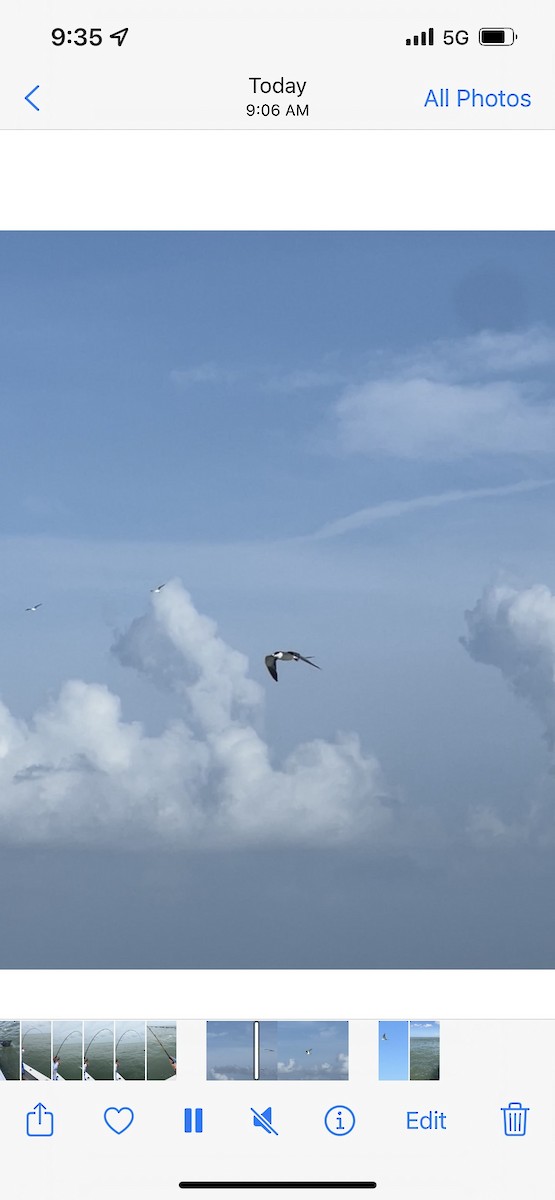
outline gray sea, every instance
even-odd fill
[[[172,1077],[175,1073],[168,1057],[176,1058],[176,1025],[167,1023],[162,1025],[155,1024],[147,1025],[147,1080],[165,1080]]]
[[[8,1046],[0,1046],[0,1070],[6,1080],[21,1079],[20,1036],[20,1026],[19,1021],[0,1020],[0,1042],[7,1041],[12,1044]]]
[[[111,1022],[91,1021],[84,1021],[84,1055],[88,1062],[88,1071],[94,1080],[114,1080],[114,1026]]]
[[[115,1055],[118,1073],[126,1080],[145,1080],[145,1021],[117,1021],[115,1028]]]
[[[83,1043],[83,1035],[82,1022],[78,1020],[53,1022],[53,1056],[59,1056],[59,1074],[66,1081],[82,1081]]]
[[[22,1056],[25,1063],[45,1076],[51,1080],[52,1066],[51,1022],[22,1022],[21,1031]]]
[[[410,1037],[410,1080],[439,1080],[440,1054],[440,1037]]]
[[[81,1081],[83,1077],[83,1060],[86,1054],[89,1074],[96,1080],[112,1080],[114,1076],[114,1062],[116,1057],[123,1080],[144,1080],[146,1072],[148,1080],[167,1080],[176,1076],[170,1058],[176,1059],[176,1024],[168,1022],[147,1026],[141,1021],[116,1022],[114,1026],[111,1022],[71,1020],[35,1023],[4,1020],[0,1022],[0,1040],[10,1044],[0,1047],[0,1070],[5,1080],[21,1080],[22,1046],[25,1062],[51,1080],[53,1056],[59,1056],[59,1074],[64,1081]]]

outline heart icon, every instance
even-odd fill
[[[118,1135],[126,1131],[130,1126],[134,1118],[134,1111],[128,1107],[119,1108],[111,1107],[105,1110],[104,1115],[104,1119],[109,1128]]]

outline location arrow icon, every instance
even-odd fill
[[[128,26],[127,28],[123,28],[109,35],[111,39],[116,39],[120,48],[128,32]]]

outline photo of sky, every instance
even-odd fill
[[[259,1080],[302,1080],[307,1081],[348,1080],[348,1022],[264,1021],[258,1022],[209,1021],[207,1025],[207,1079],[218,1081]]]
[[[253,1079],[254,1063],[253,1038],[253,1023],[245,1021],[212,1021],[207,1023],[206,1044],[207,1079],[218,1081],[241,1080],[245,1081]]]
[[[381,1020],[379,1024],[379,1080],[399,1081],[414,1080],[424,1081],[438,1080],[440,1076],[440,1026],[438,1020],[420,1021],[391,1021]]]
[[[552,550],[555,503],[555,236],[551,233],[5,233],[0,235],[2,466],[0,474],[0,900],[7,919],[1,948],[4,968],[362,968],[553,967],[555,880],[555,561]],[[276,683],[263,660],[278,649],[313,657],[319,671],[300,661],[280,661]]]

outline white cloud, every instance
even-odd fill
[[[505,332],[486,330],[462,338],[440,339],[427,346],[398,357],[395,365],[401,374],[424,374],[433,378],[459,380],[475,378],[477,374],[505,375],[509,372],[522,373],[555,363],[555,336],[546,326],[532,326],[521,332]]]
[[[268,390],[280,391],[284,393],[309,390],[336,386],[343,383],[345,378],[344,374],[336,370],[321,368],[308,368],[306,369],[299,369],[280,375],[271,376],[265,385]]]
[[[119,699],[104,684],[66,681],[58,695],[28,723],[16,719],[0,704],[0,808],[4,842],[84,843],[122,849],[138,846],[229,846],[275,844],[328,845],[370,843],[389,831],[391,812],[379,762],[362,750],[357,734],[338,734],[334,741],[318,739],[300,745],[279,765],[274,765],[269,748],[257,730],[263,711],[264,690],[249,677],[247,657],[225,644],[212,620],[197,612],[187,592],[175,580],[153,599],[148,614],[134,621],[113,649],[120,661],[180,696],[184,714],[156,737],[148,736],[139,722],[124,722]]]
[[[170,372],[170,377],[174,383],[184,389],[197,385],[231,383],[237,376],[237,372],[213,362],[205,362],[187,368],[175,369]]]
[[[407,500],[395,500],[385,501],[362,509],[327,523],[309,536],[309,540],[323,540],[336,537],[362,528],[366,528],[375,523],[403,516],[419,510],[437,508],[456,503],[491,497],[516,494],[552,485],[554,480],[549,479],[538,481],[521,481],[515,484],[466,490],[462,489],[411,498]]]
[[[443,362],[445,371],[453,367],[462,374],[476,369],[504,373],[511,371],[517,372],[549,365],[555,363],[555,337],[547,327],[534,326],[520,332],[498,332],[487,330],[460,340],[447,340],[434,344],[433,358]]]
[[[505,847],[525,843],[529,840],[530,831],[535,823],[533,809],[529,806],[520,819],[505,820],[487,804],[477,807],[470,812],[468,822],[467,831],[471,839],[477,847],[489,847],[496,845]],[[548,837],[551,841],[551,830]]]
[[[171,381],[183,390],[197,385],[228,384],[244,380],[269,392],[293,393],[337,386],[345,382],[345,374],[332,367],[324,365],[283,371],[279,369],[273,372],[268,368],[245,364],[233,368],[212,361],[208,361],[187,367],[173,369],[170,373]]]
[[[278,1072],[285,1073],[292,1073],[296,1066],[296,1061],[291,1057],[286,1064],[283,1062],[278,1062]]]
[[[519,589],[504,585],[488,586],[473,608],[465,613],[468,635],[459,639],[471,657],[479,663],[497,667],[515,695],[526,702],[540,719],[549,749],[555,749],[555,596],[546,586],[538,585]],[[553,846],[555,838],[552,767],[541,778],[536,780],[518,811],[506,813],[499,804],[484,802],[469,808],[465,833],[477,847],[529,845]]]
[[[461,642],[468,652],[476,661],[497,667],[516,695],[528,702],[542,721],[546,738],[551,749],[555,744],[555,596],[546,586],[537,585],[519,590],[503,585],[487,587],[472,610],[465,612],[468,634]]]
[[[429,348],[387,363],[377,362],[371,378],[345,390],[334,408],[337,438],[340,448],[347,453],[383,454],[409,459],[448,461],[479,454],[498,455],[555,452],[555,407],[553,394],[542,380],[540,369],[555,361],[555,338],[544,329],[531,329],[525,334],[497,334],[487,331],[472,338],[439,342]]]

